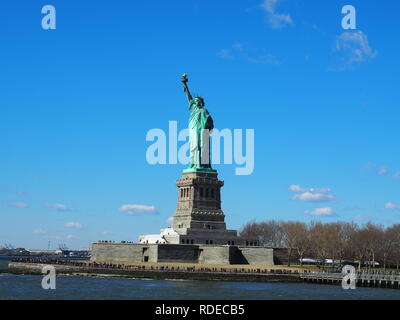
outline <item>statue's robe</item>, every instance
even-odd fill
[[[190,168],[196,169],[199,168],[211,168],[210,153],[210,144],[209,135],[214,127],[213,120],[207,109],[203,107],[198,106],[196,102],[192,100],[189,105],[190,115],[188,129],[189,127],[190,141]],[[205,133],[203,129],[207,129],[209,134]]]

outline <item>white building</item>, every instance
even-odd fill
[[[160,234],[155,234],[143,235],[139,236],[139,243],[146,244],[164,244],[168,243],[167,238],[166,240],[165,236],[174,236],[179,234],[173,229],[171,228],[160,229]]]

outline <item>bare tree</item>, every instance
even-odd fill
[[[305,252],[309,249],[311,244],[310,239],[309,231],[307,225],[302,222],[298,222],[291,221],[287,222],[282,222],[282,231],[283,241],[284,245],[288,248],[288,266],[290,266],[291,260],[292,251],[296,250],[299,255],[300,261],[300,265],[304,264],[303,263],[303,259]]]
[[[290,266],[291,264],[291,258],[292,250],[295,248],[294,243],[294,238],[293,234],[295,233],[295,226],[296,222],[283,222],[282,225],[282,238],[284,246],[287,247],[288,251],[288,264],[286,265]]]
[[[3,247],[8,250],[14,250],[15,248],[15,246],[13,244],[9,243],[4,243]]]
[[[352,234],[357,228],[356,224],[352,223],[344,222],[337,222],[339,235],[338,233],[338,243],[337,252],[339,260],[339,264],[342,265],[345,258],[347,255],[349,258],[353,257],[349,253],[351,237]]]
[[[372,264],[372,267],[375,267],[377,253],[381,250],[383,233],[384,233],[383,228],[381,225],[377,225],[370,222],[368,222],[364,227],[363,229],[365,233],[365,236],[364,240],[366,244],[368,252],[367,270]]]
[[[259,227],[259,223],[255,222],[256,221],[252,221],[247,223],[242,227],[242,228],[240,232],[240,236],[245,237],[249,237],[249,238],[253,237],[257,237],[260,236]]]
[[[351,254],[358,263],[358,270],[360,270],[363,263],[368,256],[368,246],[365,240],[368,234],[368,232],[364,229],[360,229],[358,226],[352,233],[350,237],[350,252]]]
[[[312,222],[310,227],[311,247],[314,255],[318,258],[323,269],[325,268],[325,260],[329,257],[330,245],[331,240],[329,234],[329,226],[320,222]]]
[[[270,220],[272,221],[262,222],[260,225],[261,232],[263,236],[262,237],[262,242],[267,246],[278,247],[282,246],[283,239],[282,224],[282,223],[274,220]]]
[[[260,244],[266,246],[277,247],[282,245],[282,230],[281,223],[274,220],[263,222],[258,222],[252,221],[244,225],[244,226],[240,232],[240,236],[245,237],[255,237],[259,239]]]
[[[390,259],[396,266],[397,271],[398,270],[400,265],[400,224],[396,224],[392,226],[387,228],[385,232],[385,241],[387,241],[385,251],[387,250],[387,255]],[[385,268],[386,266],[386,261],[385,259],[384,266]]]
[[[293,251],[296,250],[300,258],[300,265],[302,265],[305,253],[309,251],[310,257],[317,258],[324,269],[326,259],[331,258],[335,263],[338,259],[341,265],[344,259],[358,262],[358,269],[365,265],[368,269],[378,261],[382,263],[384,269],[390,264],[395,264],[398,270],[400,267],[400,224],[385,228],[381,225],[370,223],[360,226],[354,223],[340,222],[329,223],[313,222],[309,224],[297,221],[281,222],[273,220],[261,222],[248,222],[241,230],[240,235],[244,237],[254,237],[258,238],[261,244],[266,246],[279,247],[283,246],[287,248],[288,262],[290,267]]]
[[[286,242],[291,244],[295,250],[296,249],[299,256],[301,267],[303,264],[303,260],[305,252],[310,248],[311,244],[309,231],[308,227],[305,223],[301,222],[290,222],[283,225],[283,227],[285,238],[290,238],[290,241],[286,240]]]

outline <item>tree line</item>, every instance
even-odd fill
[[[295,221],[281,221],[269,220],[271,221],[258,222],[252,221],[244,225],[239,234],[244,237],[253,237],[258,239],[261,245],[273,247],[283,247],[287,248],[288,260],[288,266],[290,266],[293,259],[293,253],[297,253],[299,257],[298,264],[303,265],[303,259],[308,258],[315,259],[324,268],[327,259],[332,259],[332,261],[340,265],[346,262],[354,263],[359,269],[363,266],[367,268],[374,267],[376,262],[385,269],[388,267],[395,267],[399,270],[400,262],[400,224],[395,224],[391,226],[387,227],[369,222],[363,225],[346,222],[334,222],[330,223],[314,222],[307,223]]]

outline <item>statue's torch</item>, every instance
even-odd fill
[[[188,81],[188,77],[187,79],[188,75],[189,74],[185,73],[182,75],[182,81],[185,85]]]
[[[193,101],[191,100],[193,99],[190,93],[189,89],[187,85],[188,79],[188,74],[186,73],[185,72],[182,76],[182,80],[184,92],[185,92],[189,101]]]

